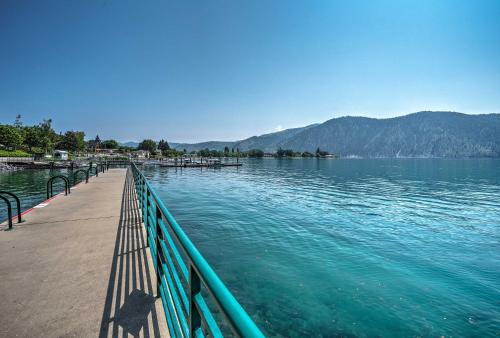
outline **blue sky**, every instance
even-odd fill
[[[468,113],[500,113],[500,1],[332,1],[124,1],[29,1],[1,0],[0,5],[0,123],[12,122],[16,114],[22,114],[25,124],[37,123],[45,118],[52,118],[56,130],[84,130],[88,136],[123,140],[139,140],[147,137],[172,141],[234,140],[279,129],[306,125],[345,115],[388,117],[424,110],[452,110]]]

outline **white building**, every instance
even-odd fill
[[[145,150],[137,150],[132,152],[132,157],[136,158],[137,159],[145,159],[150,157],[150,152]]]
[[[67,151],[59,150],[55,150],[54,153],[54,159],[63,160],[68,160],[68,153]]]

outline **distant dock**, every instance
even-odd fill
[[[171,163],[167,164],[160,164],[161,167],[180,168],[211,168],[232,167],[240,167],[243,165],[240,163],[232,163],[224,164],[226,163],[216,165],[210,164],[202,164],[198,163],[194,164],[193,163],[189,164],[176,164]]]

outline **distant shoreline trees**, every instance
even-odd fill
[[[85,133],[81,131],[70,130],[63,133],[56,133],[52,126],[52,119],[46,119],[36,125],[29,126],[23,125],[21,115],[17,115],[13,124],[0,124],[0,144],[1,156],[41,156],[51,154],[55,150],[65,150],[71,153],[86,152],[98,152],[103,149],[107,150],[116,149],[124,152],[132,150],[132,148],[122,147],[117,141],[112,139],[101,141],[98,135],[94,140],[85,141]]]
[[[21,115],[17,115],[15,121],[12,125],[4,124],[0,124],[0,146],[6,153],[19,151],[23,152],[27,155],[41,155],[51,153],[55,148],[74,152],[85,150],[86,146],[84,139],[85,135],[83,131],[67,131],[63,134],[57,134],[53,128],[51,119],[44,120],[37,125],[27,126],[23,125]]]
[[[190,156],[213,157],[233,157],[237,158],[246,157],[254,158],[271,157],[283,158],[300,157],[306,158],[311,157],[321,157],[330,156],[328,152],[317,149],[315,153],[305,152],[296,152],[290,149],[278,148],[275,153],[266,153],[260,149],[251,149],[247,151],[242,151],[238,148],[230,148],[226,145],[223,150],[211,150],[207,148],[196,151],[179,150],[171,148],[167,140],[162,139],[157,142],[151,139],[143,139],[136,148],[121,146],[116,140],[110,139],[102,141],[97,135],[93,140],[85,141],[85,132],[70,130],[59,134],[54,131],[51,118],[44,120],[37,125],[29,126],[23,125],[21,115],[17,115],[13,124],[0,124],[0,149],[3,154],[26,154],[23,156],[51,154],[55,149],[64,150],[74,153],[86,151],[96,153],[114,150],[125,153],[135,150],[142,150],[147,151],[154,157],[175,157]]]

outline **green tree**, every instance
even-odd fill
[[[170,148],[169,150],[166,150],[162,152],[162,155],[168,157],[178,157],[182,155],[183,154],[175,149]]]
[[[48,120],[43,120],[43,122],[39,124],[40,132],[40,147],[43,148],[46,153],[50,152],[58,141],[58,136],[53,129],[51,125],[52,124],[52,120],[50,119],[46,119]]]
[[[321,151],[319,147],[318,147],[316,151],[316,157],[323,157],[330,154],[328,153],[330,152],[325,151]]]
[[[229,154],[229,149],[226,145],[224,148],[224,152],[226,155]]]
[[[15,150],[21,146],[24,140],[23,137],[23,133],[17,128],[13,126],[9,125],[0,125],[0,143],[5,147],[10,149]]]
[[[75,152],[76,151],[81,151],[85,149],[84,132],[78,131],[67,131],[62,138],[62,140],[58,143],[58,147],[62,148],[61,149]]]
[[[209,157],[210,155],[210,150],[207,148],[203,149],[202,149],[198,151],[198,156],[205,157]]]
[[[42,135],[42,131],[40,127],[38,126],[30,126],[24,128],[25,136],[24,144],[28,147],[29,151],[32,152],[35,147],[39,148],[43,148],[42,141],[41,143]]]
[[[151,154],[155,154],[157,146],[156,142],[150,139],[146,139],[139,143],[138,149],[141,150],[149,151]]]
[[[166,156],[167,151],[170,150],[170,147],[167,141],[162,139],[161,139],[158,144],[158,149],[161,151],[162,155]]]
[[[22,125],[22,121],[21,117],[22,118],[20,114],[18,114],[15,119],[14,126],[19,129],[21,129],[23,124]]]
[[[119,147],[119,145],[117,141],[113,139],[108,139],[110,140],[105,140],[101,142],[101,146],[105,149],[118,149]]]
[[[262,150],[258,149],[252,149],[247,152],[248,157],[253,157],[262,158],[264,156],[264,152]]]
[[[280,146],[276,152],[276,156],[279,157],[283,157],[284,155],[284,151]]]

